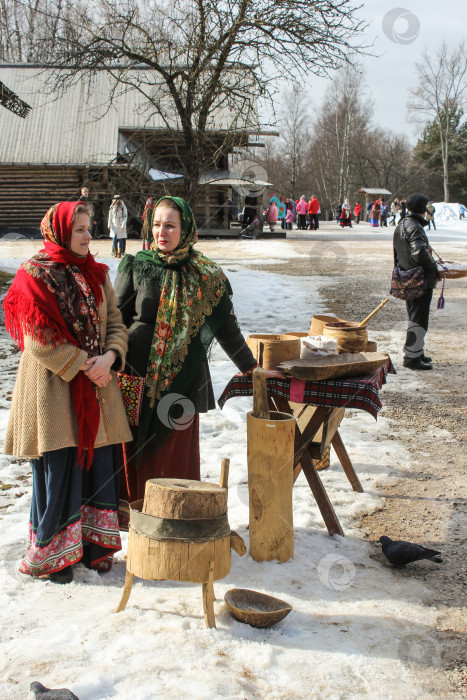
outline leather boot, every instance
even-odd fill
[[[50,581],[57,584],[67,584],[73,582],[73,572],[71,566],[68,566],[63,569],[59,571],[49,574],[47,578]]]
[[[421,357],[411,359],[409,358],[404,358],[403,362],[403,366],[410,369],[415,370],[432,370],[432,365],[429,363],[423,361]]]

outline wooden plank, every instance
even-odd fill
[[[329,446],[345,414],[345,407],[334,408],[323,423],[323,430],[320,448],[321,456]]]
[[[307,452],[302,455],[301,462],[302,468],[309,485],[320,511],[330,536],[337,534],[345,536],[336,514],[314,465],[313,461]]]
[[[350,483],[354,491],[361,493],[363,492],[363,488],[354,469],[339,432],[336,430],[331,443]]]

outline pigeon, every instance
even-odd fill
[[[34,692],[36,700],[80,700],[71,690],[65,688],[57,689],[48,689],[39,682],[32,682],[29,689]]]
[[[404,566],[409,563],[425,559],[438,563],[444,562],[439,556],[441,552],[426,548],[420,545],[404,541],[392,541],[388,536],[381,536],[379,541],[382,545],[382,550],[389,562],[397,566]]]

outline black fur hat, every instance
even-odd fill
[[[413,193],[408,196],[406,202],[406,206],[408,210],[412,212],[420,215],[426,213],[426,207],[429,201],[429,197],[423,194],[417,193]]]

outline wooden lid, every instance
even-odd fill
[[[215,518],[227,514],[227,489],[212,483],[193,480],[160,478],[161,479],[151,479],[146,482],[143,512],[161,518],[192,520]]]

